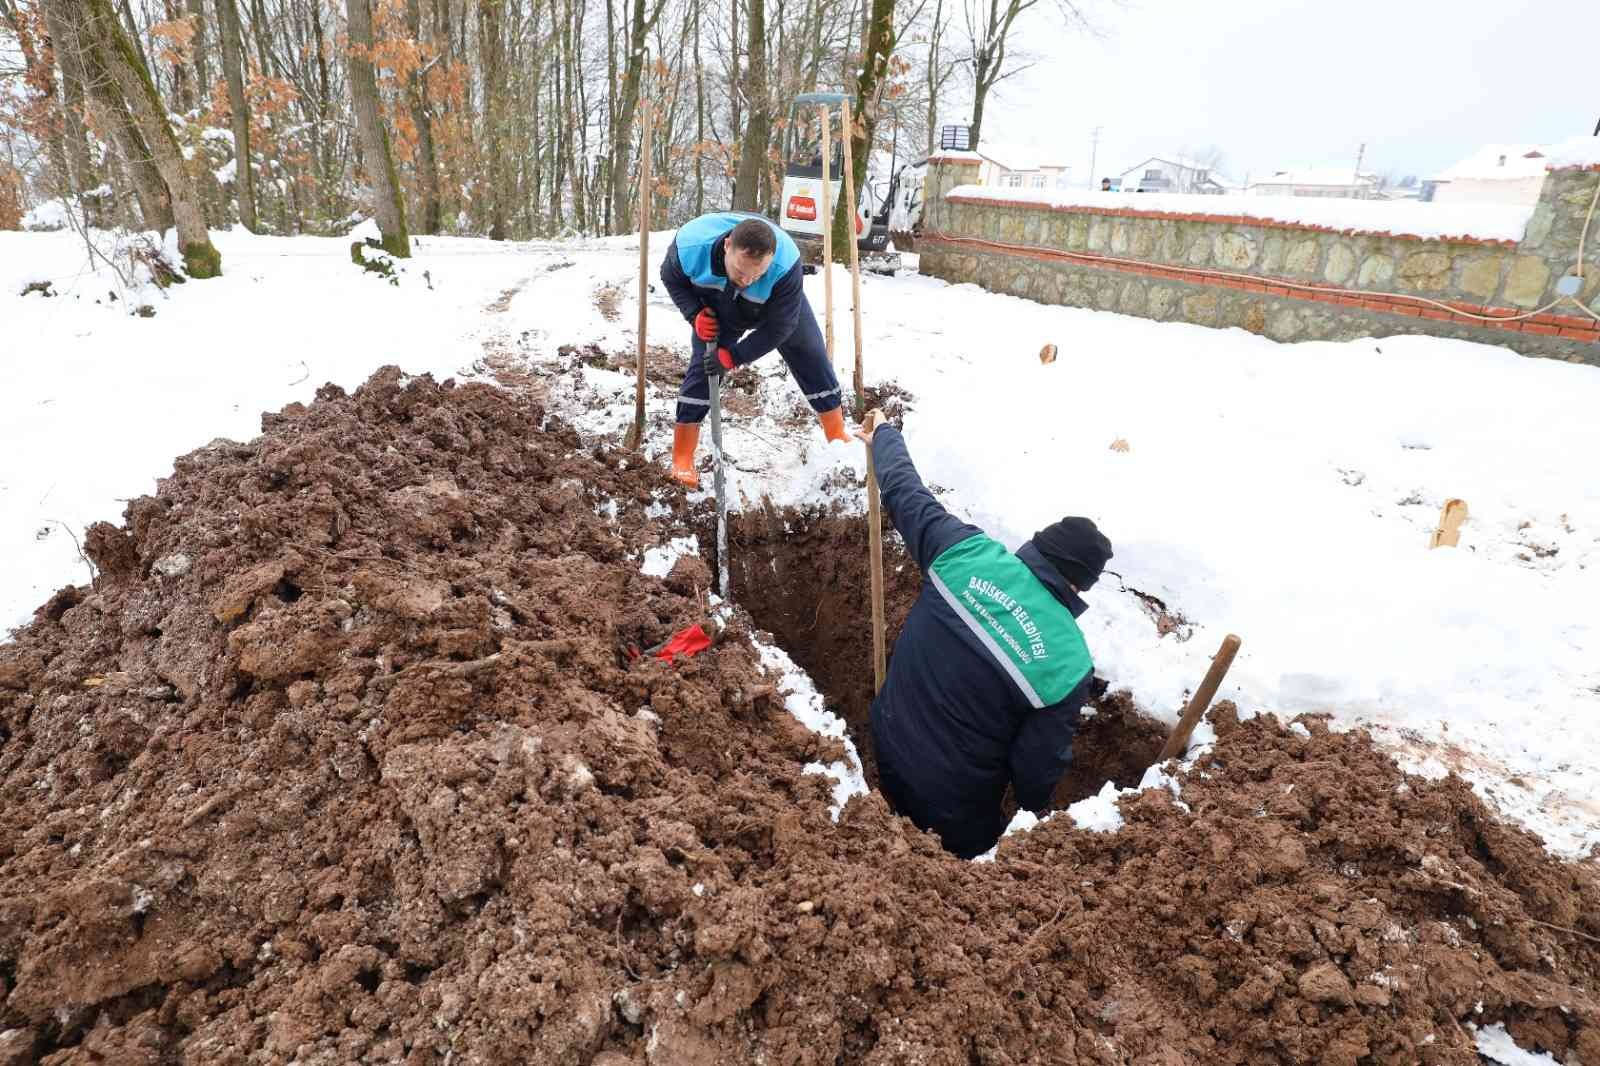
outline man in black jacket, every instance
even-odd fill
[[[924,829],[938,832],[946,849],[967,859],[992,848],[1005,826],[1001,803],[1009,782],[1021,809],[1043,811],[1071,757],[1071,743],[1094,668],[1075,618],[1088,608],[1078,594],[1093,586],[1112,554],[1112,545],[1088,518],[1070,517],[1045,527],[1013,554],[978,528],[951,516],[922,483],[899,432],[873,410],[857,434],[871,449],[883,504],[925,580],[895,645],[884,685],[872,703],[871,718],[882,789],[897,810]]]

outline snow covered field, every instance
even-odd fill
[[[1042,305],[916,276],[863,278],[867,379],[907,392],[907,441],[925,479],[943,489],[947,504],[1013,546],[1066,512],[1094,516],[1117,551],[1083,621],[1100,673],[1154,714],[1173,718],[1225,633],[1239,633],[1244,647],[1221,693],[1248,711],[1326,712],[1345,725],[1367,724],[1411,766],[1433,774],[1454,769],[1565,855],[1585,854],[1600,837],[1600,487],[1592,457],[1600,453],[1600,372],[1462,342],[1417,338],[1282,346],[1249,334]],[[381,364],[461,377],[492,347],[553,366],[563,343],[633,350],[637,240],[520,244],[424,237],[396,287],[351,266],[347,239],[263,238],[217,233],[226,276],[134,298],[155,307],[154,318],[131,317],[104,269],[86,274],[82,246],[69,234],[0,234],[0,628],[19,624],[59,585],[88,578],[71,538],[96,519],[119,520],[125,498],[151,490],[176,456],[219,436],[246,439],[258,432],[260,412],[310,398],[325,380],[353,389]],[[734,498],[858,505],[863,452],[756,417],[726,419]],[[632,417],[632,376],[588,367],[552,383],[550,409],[590,432],[620,430]],[[1425,547],[1443,501],[1464,498],[1472,512],[1457,550]],[[799,398],[775,355],[755,366],[767,409],[794,412]],[[688,332],[657,283],[651,306],[651,343],[685,350]],[[665,461],[671,396],[652,392],[647,459]],[[839,364],[852,360],[848,273],[834,274]],[[1134,589],[1159,600],[1186,623],[1164,637]],[[18,295],[26,282],[47,279],[58,296]],[[609,319],[595,301],[604,286],[619,288]],[[1059,345],[1059,361],[1041,366],[1036,353],[1046,341]],[[806,281],[820,317],[824,279]],[[670,235],[656,234],[650,252],[657,263]]]

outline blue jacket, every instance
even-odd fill
[[[661,279],[678,309],[691,322],[702,308],[711,308],[718,317],[724,342],[737,366],[750,363],[778,347],[795,331],[804,302],[803,269],[799,251],[792,238],[765,219],[774,232],[777,244],[771,264],[758,280],[743,290],[736,287],[728,279],[724,263],[723,238],[741,221],[762,216],[731,212],[704,214],[680,228],[661,265]],[[726,341],[751,331],[734,345]]]
[[[1008,781],[1013,785],[1019,807],[1036,812],[1045,808],[1071,757],[1071,743],[1092,676],[1092,665],[1074,621],[1088,606],[1029,541],[1012,556],[979,529],[950,515],[921,481],[898,430],[885,425],[875,432],[872,450],[883,504],[924,576],[922,589],[894,646],[885,684],[871,706],[874,734],[886,789],[905,814],[924,827],[940,830],[949,849],[968,856],[988,849],[1004,826],[1000,805]],[[1028,584],[1033,604],[1048,603],[1050,610],[1033,612],[1050,630],[1039,638],[1078,651],[1068,673],[1056,679],[1047,705],[1006,662],[994,639],[965,616],[947,584],[935,580],[941,560],[960,556],[990,560],[962,582],[981,591],[984,565],[1003,571],[1012,588]]]

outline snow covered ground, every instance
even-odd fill
[[[1244,646],[1221,693],[1247,711],[1326,712],[1343,725],[1367,724],[1414,769],[1458,772],[1565,855],[1585,854],[1600,837],[1600,487],[1591,458],[1600,452],[1600,371],[1461,342],[1419,338],[1283,346],[1252,335],[1043,305],[916,276],[862,278],[867,379],[909,392],[905,429],[913,458],[951,507],[1014,546],[1064,513],[1094,516],[1117,548],[1083,623],[1100,673],[1154,714],[1173,718],[1226,632],[1239,633]],[[593,343],[614,354],[634,348],[636,239],[514,245],[425,237],[397,287],[352,268],[346,240],[261,238],[219,233],[226,276],[148,297],[156,317],[129,317],[126,299],[106,304],[107,272],[83,273],[83,249],[69,234],[0,234],[0,615],[0,626],[18,624],[60,584],[87,578],[68,532],[121,514],[122,498],[149,491],[177,455],[219,436],[252,437],[261,412],[310,397],[324,380],[352,388],[383,363],[460,377],[493,345],[553,370],[550,409],[590,432],[619,431],[632,419],[632,376],[559,358],[559,345]],[[776,355],[755,366],[767,415],[725,419],[734,499],[861,506],[862,448],[827,444],[811,422],[802,434],[771,417],[803,408]],[[650,300],[650,343],[684,351],[689,333],[657,282]],[[1458,496],[1471,508],[1459,549],[1426,549],[1442,503]],[[670,444],[671,396],[652,391],[646,459],[661,463]],[[837,356],[847,385],[852,351],[848,273],[835,272]],[[1185,623],[1164,636],[1136,591],[1160,600]],[[18,296],[25,282],[52,277],[58,297]],[[1036,353],[1046,341],[1059,345],[1059,360],[1041,366]],[[595,299],[607,285],[618,289],[608,319]],[[806,282],[820,317],[824,279]],[[651,238],[655,264],[670,235]]]

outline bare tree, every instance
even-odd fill
[[[104,86],[104,98],[139,135],[164,187],[186,272],[195,279],[221,275],[221,257],[210,241],[202,209],[178,144],[167,119],[167,110],[157,93],[148,70],[124,32],[108,0],[68,0],[79,15],[74,27],[90,83]]]
[[[390,146],[388,132],[380,114],[377,86],[372,62],[373,34],[370,0],[347,0],[347,18],[349,33],[348,64],[352,98],[368,174],[373,188],[375,214],[384,249],[394,256],[409,258],[410,248],[403,202]]]
[[[628,166],[632,145],[631,138],[639,101],[640,89],[646,58],[646,40],[651,29],[660,18],[665,7],[665,0],[632,0],[628,28],[627,49],[624,54],[621,92],[612,133],[612,160],[610,174],[611,209],[610,219],[613,232],[627,232],[630,228]]]
[[[924,88],[926,95],[926,150],[931,156],[938,147],[938,111],[949,81],[958,68],[954,63],[945,62],[946,37],[953,12],[946,9],[945,0],[936,0],[928,33],[928,46],[924,69]]]
[[[1031,64],[1027,55],[1012,46],[1012,35],[1020,16],[1038,4],[1039,0],[964,0],[964,19],[968,54],[962,59],[971,65],[974,95],[971,129],[971,138],[974,145],[979,143],[988,96],[998,83],[1027,69]],[[1098,31],[1083,7],[1072,0],[1054,0],[1055,5],[1068,26],[1094,36]],[[1120,0],[1104,0],[1113,4]]]
[[[735,210],[757,212],[765,203],[763,178],[765,174],[771,127],[766,79],[766,63],[765,48],[766,37],[764,0],[745,0],[748,15],[746,36],[748,51],[745,67],[745,98],[750,112],[741,146],[739,166],[733,206]]]
[[[880,111],[881,95],[887,85],[889,59],[895,48],[894,0],[870,0],[870,12],[862,64],[855,80],[856,113],[853,130],[845,132],[852,138],[852,173],[845,178],[853,183],[859,203],[866,176]],[[846,197],[841,196],[832,220],[833,240],[837,247],[848,247],[844,242],[855,240],[854,220],[847,215]]]
[[[250,109],[244,86],[244,61],[239,17],[235,0],[215,0],[221,43],[222,59],[231,116],[235,162],[235,187],[240,223],[249,231],[258,232],[256,202],[250,141]]]
[[[441,203],[436,149],[434,141],[432,118],[427,89],[425,70],[420,68],[409,72],[406,89],[407,99],[416,133],[417,142],[414,161],[421,203],[419,232],[426,234],[438,233],[441,225]],[[424,35],[419,0],[406,0],[405,9],[408,33],[420,44]]]

